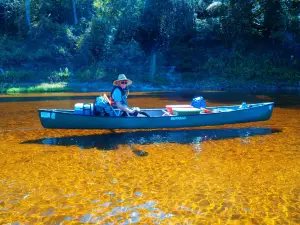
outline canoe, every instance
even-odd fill
[[[219,125],[240,123],[260,121],[268,120],[272,115],[274,104],[273,102],[265,102],[267,103],[248,104],[247,107],[241,107],[241,105],[229,106],[210,107],[206,108],[213,112],[194,115],[176,116],[164,116],[166,108],[158,109],[141,109],[141,111],[145,112],[151,117],[103,117],[94,115],[76,114],[75,115],[74,110],[58,109],[39,109],[38,112],[41,123],[44,128],[59,129],[148,129],[173,128],[194,127]]]

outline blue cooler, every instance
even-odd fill
[[[74,107],[74,114],[85,115],[93,115],[93,104],[91,103],[76,103]]]

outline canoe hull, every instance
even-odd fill
[[[73,110],[40,109],[39,112],[40,121],[44,128],[57,129],[147,129],[170,128],[196,127],[203,126],[209,126],[251,122],[269,120],[272,114],[274,103],[260,103],[258,104],[253,104],[253,107],[247,109],[239,110],[235,110],[228,112],[195,115],[189,116],[168,116],[146,117],[103,117],[87,115],[79,115],[73,114]],[[231,108],[237,109],[239,106],[226,106]]]

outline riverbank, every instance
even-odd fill
[[[271,83],[273,82],[263,83],[260,81],[250,80],[252,81],[219,79],[210,79],[194,82],[185,82],[173,84],[165,84],[157,85],[141,82],[134,82],[130,87],[130,91],[175,91],[182,90],[221,91],[300,91],[300,83],[291,85],[286,83]],[[81,82],[76,82],[71,82],[45,83],[30,82],[8,83],[4,83],[0,85],[0,93],[5,94],[28,93],[59,92],[95,92],[110,91],[112,87],[111,82],[103,81]]]

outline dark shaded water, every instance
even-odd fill
[[[117,130],[113,132],[101,130],[48,130],[41,127],[37,113],[38,108],[72,108],[76,102],[91,102],[99,93],[64,93],[33,95],[0,96],[1,119],[0,128],[0,224],[18,223],[23,224],[89,223],[94,224],[226,224],[295,224],[300,222],[299,208],[300,196],[300,113],[300,93],[282,93],[192,92],[151,92],[147,93],[131,93],[129,102],[132,106],[147,107],[163,107],[167,104],[188,104],[194,96],[200,95],[204,96],[209,106],[239,104],[243,101],[250,103],[269,101],[275,101],[275,107],[272,118],[268,121],[253,123],[186,129],[140,130]]]
[[[201,142],[213,140],[220,140],[234,138],[246,138],[250,136],[270,134],[280,132],[280,130],[265,128],[256,128],[250,127],[248,128],[236,128],[214,129],[188,130],[164,130],[160,131],[156,130],[150,131],[137,131],[133,132],[111,133],[100,135],[97,134],[93,135],[71,136],[58,137],[46,138],[21,142],[21,144],[43,144],[47,145],[70,146],[76,146],[82,149],[89,149],[96,148],[100,150],[112,150],[117,149],[121,145],[126,145],[137,144],[141,145],[158,144],[167,143],[190,144],[194,144],[197,142]]]

